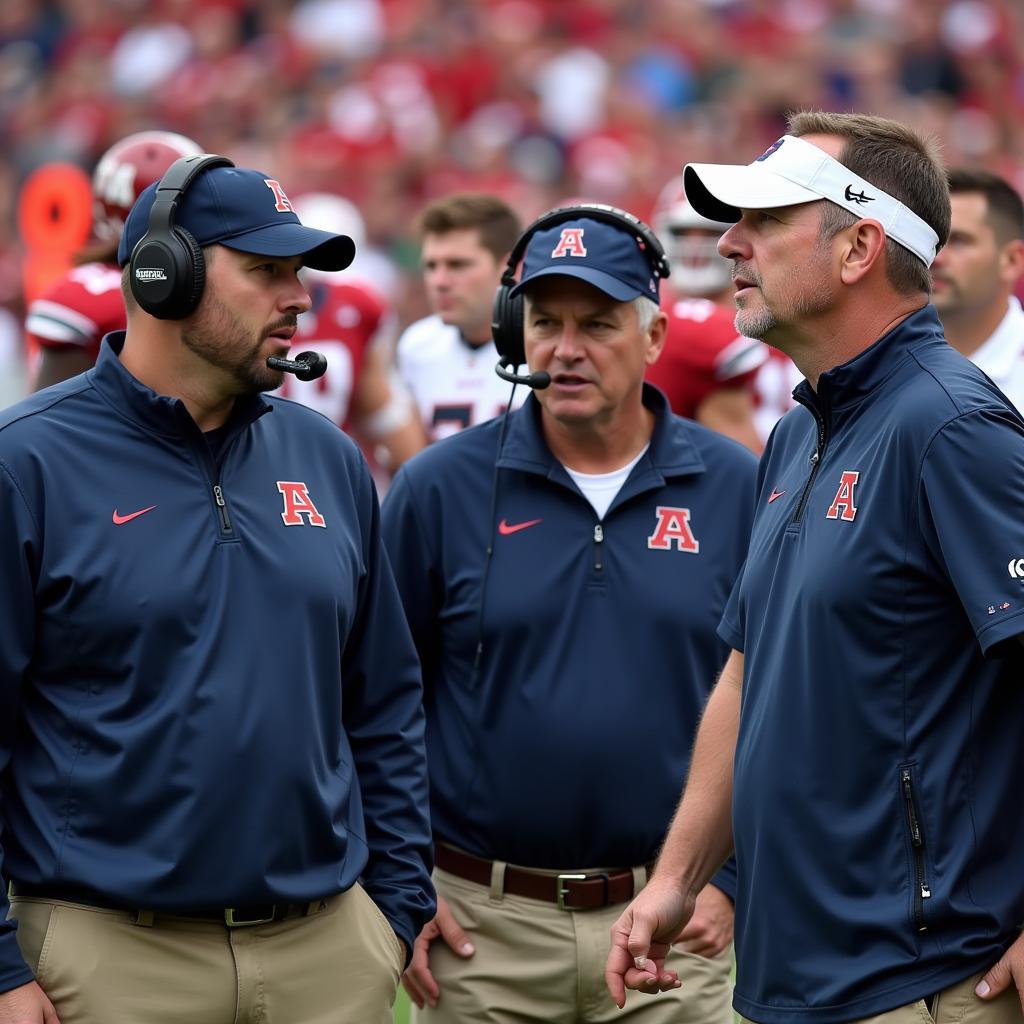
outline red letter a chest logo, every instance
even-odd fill
[[[845,521],[854,521],[857,511],[855,500],[855,487],[859,478],[859,471],[843,471],[841,478],[841,482],[836,495],[826,514],[826,518],[833,519],[841,519]]]
[[[284,510],[281,515],[285,526],[296,526],[307,525],[302,516],[308,517],[308,526],[326,527],[326,521],[314,504],[308,493],[307,485],[303,482],[283,481],[277,481],[276,485],[283,498],[284,504]]]
[[[584,228],[563,228],[560,239],[550,256],[554,258],[569,256],[585,258],[588,254],[583,242]]]
[[[699,552],[699,544],[690,526],[690,510],[686,508],[657,506],[655,511],[658,519],[654,532],[647,540],[648,549],[666,551],[671,550],[674,543],[678,551],[694,553]]]

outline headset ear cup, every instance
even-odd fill
[[[189,315],[197,306],[202,294],[205,281],[205,261],[201,248],[191,234],[184,229],[172,226],[167,236],[152,238],[148,235],[141,240],[132,255],[130,263],[130,285],[132,293],[141,309],[158,319],[175,320]]]
[[[508,299],[507,306],[506,320],[509,334],[507,352],[510,363],[515,366],[525,365],[527,361],[525,354],[524,325],[525,314],[524,309],[524,300],[521,294]]]
[[[192,313],[199,304],[204,290],[206,275],[205,258],[201,248],[192,234],[183,228],[176,226],[172,228],[173,236],[181,243],[184,259],[181,278],[176,284],[174,300],[175,312],[169,319],[180,319]]]
[[[511,286],[502,283],[497,290],[492,310],[492,338],[498,353],[506,363],[515,366],[526,363],[523,340],[524,312],[522,296],[510,297]]]

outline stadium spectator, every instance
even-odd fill
[[[985,170],[955,169],[949,172],[952,217],[949,242],[938,254],[932,266],[933,300],[949,343],[983,369],[1018,409],[1024,413],[1024,311],[1018,298],[1013,293],[1024,272],[1024,204],[1015,189],[1000,176]]]
[[[419,218],[424,286],[434,313],[406,327],[398,341],[396,358],[399,375],[415,398],[428,437],[433,441],[500,414],[507,406],[512,388],[493,371],[499,357],[491,336],[491,309],[505,264],[521,226],[515,213],[498,197],[486,194],[459,194],[435,201],[426,207]]]
[[[259,396],[281,384],[267,358],[286,353],[299,315],[311,305],[298,268],[343,269],[353,258],[352,240],[302,226],[278,181],[215,156],[177,162],[164,178],[159,208],[154,183],[128,216],[119,250],[129,327],[106,337],[95,369],[20,402],[0,418],[0,587],[0,766],[3,770],[4,901],[10,884],[10,917],[0,929],[0,1019],[50,1024],[276,1021],[386,1024],[413,938],[433,915],[420,671],[381,541],[376,497],[366,463],[338,428],[300,404]]]
[[[642,379],[664,343],[668,317],[658,307],[658,273],[668,269],[654,235],[633,217],[595,205],[550,212],[526,230],[511,259],[526,255],[521,278],[497,303],[496,340],[513,365],[528,364],[537,391],[509,417],[479,425],[417,455],[397,473],[382,511],[385,540],[424,669],[439,915],[419,936],[405,985],[426,1021],[536,1020],[560,1024],[611,1019],[601,983],[608,926],[643,883],[685,774],[698,717],[727,650],[713,631],[746,549],[756,463],[745,448],[671,412],[661,393]],[[727,867],[700,894],[696,913],[669,958],[686,982],[679,999],[662,1007],[636,1007],[622,1018],[690,1024],[729,1024],[733,875]]]
[[[616,923],[608,966],[609,989],[621,1005],[627,987],[653,993],[676,983],[663,961],[667,945],[689,918],[695,893],[734,847],[738,867],[735,1007],[745,1020],[775,1024],[859,1021],[886,1024],[1020,1021],[1024,984],[1023,820],[1019,812],[1024,694],[1020,687],[1024,529],[1024,424],[988,377],[945,342],[930,296],[929,264],[949,236],[950,206],[945,173],[931,146],[904,125],[878,117],[807,112],[792,116],[789,133],[748,166],[693,164],[684,171],[688,197],[705,216],[735,221],[718,246],[733,262],[739,329],[788,351],[807,378],[797,391],[801,407],[783,417],[763,455],[749,552],[718,631],[733,651],[702,718],[688,784],[650,884]],[[654,781],[636,775],[637,791]]]

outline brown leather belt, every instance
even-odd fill
[[[633,869],[604,872],[547,874],[509,865],[505,866],[503,889],[506,893],[555,904],[563,910],[589,910],[627,902],[635,895]],[[492,862],[446,845],[437,844],[435,848],[435,864],[441,870],[486,887],[490,886],[492,877]]]

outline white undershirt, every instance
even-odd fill
[[[599,519],[602,520],[632,470],[649,448],[649,442],[631,461],[621,468],[607,473],[597,474],[582,473],[565,466],[566,471],[593,507]]]

